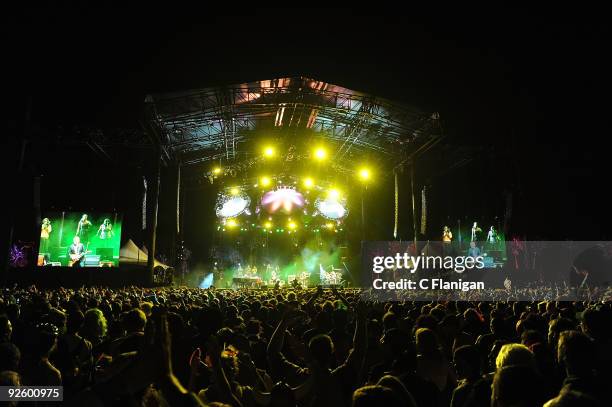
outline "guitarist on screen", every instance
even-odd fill
[[[82,267],[86,251],[85,247],[81,242],[79,236],[75,236],[73,239],[73,242],[69,247],[70,267]]]

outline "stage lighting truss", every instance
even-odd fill
[[[440,135],[439,115],[332,84],[305,77],[291,77],[266,80],[202,89],[146,96],[146,103],[150,125],[159,130],[167,158],[179,157],[183,166],[209,162],[224,166],[221,174],[214,174],[214,166],[203,173],[207,177],[243,174],[271,158],[281,159],[291,156],[293,162],[299,161],[301,156],[310,160],[319,160],[337,174],[350,175],[354,173],[354,163],[365,159],[372,164],[378,163],[387,170],[393,168],[405,160],[405,156]],[[293,153],[278,146],[291,144],[297,134],[317,135],[325,150],[307,149]],[[264,128],[275,145],[264,145],[252,141]],[[381,171],[380,176],[387,172]]]
[[[229,190],[227,193],[221,193],[218,198],[215,210],[217,217],[222,219],[229,218],[233,218],[244,214],[249,215],[251,214],[249,209],[251,201],[250,197],[245,193],[241,191],[236,194],[232,194]]]
[[[316,211],[313,214],[313,216],[320,215],[327,219],[337,221],[344,219],[348,214],[347,200],[345,196],[335,196],[325,195],[316,199],[315,204]]]

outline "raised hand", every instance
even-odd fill
[[[190,369],[192,374],[198,377],[201,373],[203,368],[207,367],[207,365],[201,360],[202,352],[201,350],[198,346],[192,353],[189,360]]]

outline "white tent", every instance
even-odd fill
[[[120,264],[139,264],[146,265],[148,260],[148,253],[141,249],[130,239],[123,245],[123,246],[120,250]],[[155,259],[154,262],[154,266],[160,266],[167,270],[168,266]]]

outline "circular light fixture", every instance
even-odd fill
[[[217,200],[215,211],[218,218],[233,218],[245,213],[249,214],[249,206],[251,201],[247,194],[241,194],[239,190],[236,195],[231,194],[220,194]]]
[[[340,197],[339,194],[336,196],[334,196],[330,194],[326,197],[322,197],[318,198],[315,202],[315,206],[320,214],[325,218],[333,221],[337,221],[345,218],[348,214],[348,210],[346,204],[346,200],[344,197]],[[325,227],[329,229],[330,228],[327,223]]]
[[[274,156],[275,155],[275,151],[273,147],[269,146],[265,148],[264,149],[263,154],[264,152],[264,156],[269,158]]]
[[[325,149],[320,147],[316,149],[314,153],[315,158],[320,161],[325,159],[327,155],[327,153]]]
[[[314,182],[312,178],[308,177],[304,179],[303,183],[306,188],[311,188],[314,184]]]
[[[370,180],[371,176],[371,174],[370,170],[366,168],[363,168],[359,170],[359,177],[362,181],[366,181]]]

